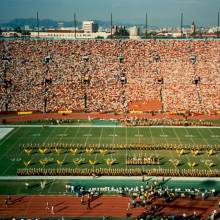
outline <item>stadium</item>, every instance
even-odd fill
[[[216,39],[185,39],[107,40],[96,40],[0,39],[1,58],[0,111],[0,164],[0,200],[2,204],[0,214],[1,218],[42,218],[107,219],[160,219],[165,216],[169,219],[217,219],[220,213],[219,207],[220,199],[220,127],[220,41]]]

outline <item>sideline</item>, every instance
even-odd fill
[[[95,178],[91,176],[0,176],[0,181],[3,180],[138,180],[142,181],[142,176],[107,176],[95,177]],[[173,177],[167,176],[165,177],[164,177],[164,181],[168,180],[171,181],[216,181],[220,182],[220,177]],[[144,177],[151,180],[162,180],[163,178],[163,177],[150,176],[146,176]]]
[[[43,128],[54,127],[56,128],[61,127],[61,128],[64,127],[62,128],[69,127],[78,127],[76,128],[80,127],[78,128],[83,127],[124,127],[121,125],[97,125],[87,124],[89,125],[85,124],[81,124],[83,125],[0,125],[0,128],[15,128],[19,127],[17,128],[28,127],[43,127],[41,128],[45,127]]]
[[[211,128],[220,129],[220,126],[166,126],[162,125],[158,126],[128,126],[128,127],[121,125],[94,125],[88,124],[90,125],[84,124],[86,125],[0,125],[0,128],[14,128],[31,127],[46,127],[44,128],[51,127],[65,127],[98,127],[102,128],[103,127],[111,127],[128,128],[196,128],[194,129],[201,128],[208,128],[213,129]]]

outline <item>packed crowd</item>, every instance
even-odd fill
[[[0,111],[25,111],[29,110],[48,111],[67,110],[80,111],[113,112],[121,113],[129,111],[128,104],[132,101],[146,101],[158,100],[162,102],[164,111],[175,111],[188,110],[194,112],[200,112],[209,113],[220,108],[220,76],[219,72],[220,62],[220,41],[165,40],[159,41],[151,40],[145,41],[123,40],[125,41],[116,40],[100,41],[96,40],[80,41],[70,41],[66,40],[54,41],[17,40],[11,41],[0,40],[0,53],[2,58],[0,62]]]

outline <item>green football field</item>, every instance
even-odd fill
[[[0,141],[0,176],[15,176],[19,168],[61,168],[77,168],[82,169],[86,168],[90,169],[99,168],[121,168],[130,169],[139,168],[143,169],[164,168],[174,168],[173,160],[178,160],[178,169],[187,169],[192,168],[189,164],[195,163],[194,169],[211,169],[220,170],[220,153],[219,149],[220,143],[220,128],[202,127],[108,127],[100,127],[90,126],[92,127],[54,126],[49,127],[41,126],[30,126],[28,127],[16,127],[4,137]],[[143,144],[143,146],[151,144],[155,146],[182,145],[183,153],[179,154],[176,150],[155,149],[125,149],[119,150],[116,146],[128,146],[132,144],[134,146]],[[125,163],[127,158],[142,158],[140,157],[151,158],[159,158],[159,164],[130,165]],[[215,150],[210,154],[205,150],[199,150],[195,155],[189,150],[183,148],[190,145],[193,148],[203,145],[210,146]],[[111,165],[106,163],[109,161],[114,161]],[[105,148],[104,153],[99,150]],[[34,147],[31,151],[25,150]],[[0,128],[1,132],[5,128]]]

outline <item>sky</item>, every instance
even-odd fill
[[[192,21],[201,26],[209,26],[216,25],[217,21],[217,14],[220,9],[220,0],[0,0],[0,22],[5,22],[17,18],[31,18],[36,17],[36,13],[38,10],[40,19],[44,19],[46,18],[61,21],[68,21],[73,20],[73,15],[75,11],[78,20],[109,20],[110,14],[111,12],[113,15],[113,21],[126,22],[134,24],[145,24],[145,14],[148,13],[148,24],[154,26],[178,26],[180,22],[180,15],[182,11],[184,14],[184,24],[191,24]]]

